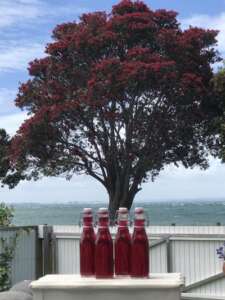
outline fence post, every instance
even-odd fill
[[[43,276],[43,258],[42,243],[41,239],[39,237],[39,228],[40,227],[36,226],[35,227],[36,242],[35,249],[36,267],[36,279],[41,278],[39,277]]]
[[[51,242],[52,248],[52,273],[56,274],[57,272],[57,259],[58,261],[57,252],[57,241],[56,236],[53,232],[52,235],[52,244]]]
[[[171,273],[172,271],[172,262],[171,247],[171,242],[170,238],[167,238],[166,242],[167,256],[167,273]]]
[[[52,226],[44,225],[43,228],[43,243],[42,247],[43,259],[43,275],[50,274],[54,273],[52,272],[52,267],[53,265],[52,260],[53,262],[52,253],[52,245],[51,245],[53,229]]]

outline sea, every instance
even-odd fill
[[[148,201],[134,203],[131,212],[132,216],[132,210],[136,207],[144,207],[149,219],[150,225],[225,225],[225,199],[215,200],[200,200],[163,201],[156,201],[152,202]],[[99,207],[106,207],[107,203],[82,203],[75,202],[71,203],[18,203],[10,204],[14,209],[14,213],[13,224],[22,226],[47,224],[50,225],[75,225],[79,224],[80,214],[84,207],[92,207],[95,212],[97,211]]]

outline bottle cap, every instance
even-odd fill
[[[108,217],[109,215],[108,209],[106,208],[99,208],[98,212],[99,218],[100,216],[104,217]]]
[[[144,213],[144,209],[141,207],[136,207],[135,210],[135,214],[143,214]]]
[[[83,213],[87,213],[91,214],[92,212],[92,208],[84,208],[83,211]]]
[[[120,212],[118,213],[128,213],[128,209],[125,207],[120,207],[118,211]]]
[[[101,213],[108,213],[108,209],[103,207],[101,209],[100,207],[98,211]]]
[[[118,221],[128,221],[128,209],[125,207],[120,207],[117,212],[117,215]]]
[[[145,218],[144,209],[142,207],[139,207],[135,208],[135,212],[134,210],[135,215],[135,219],[138,220],[145,220]]]

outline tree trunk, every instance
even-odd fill
[[[123,194],[122,198],[120,195],[122,194],[118,192],[110,196],[109,197],[109,207],[108,205],[109,210],[109,214],[111,223],[112,223],[115,221],[116,213],[120,206],[121,207],[125,207],[129,210],[130,210],[136,193],[132,193],[129,191],[128,190],[126,194],[122,193]]]
[[[108,205],[110,220],[111,225],[114,221],[116,217],[116,213],[117,211],[120,206],[118,203],[118,201],[116,201],[116,199],[109,197],[109,207]]]

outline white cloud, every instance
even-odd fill
[[[54,17],[65,15],[72,15],[74,19],[76,19],[75,15],[80,15],[88,11],[87,8],[83,7],[79,7],[75,5],[65,5],[63,6],[59,6],[54,9],[52,9],[51,14]]]
[[[36,57],[40,58],[40,57],[44,56],[44,46],[41,44],[36,43],[32,44],[29,42],[25,42],[23,46],[21,42],[16,46],[9,46],[4,48],[0,47],[1,51],[0,52],[0,71],[21,70],[26,70],[27,66],[28,66],[28,62],[32,61]]]
[[[14,100],[16,96],[16,92],[15,90],[11,90],[6,88],[0,88],[0,113],[2,114],[6,114],[12,112],[12,111],[15,107]]]
[[[21,21],[23,22],[27,19],[33,19],[39,17],[43,15],[42,6],[43,6],[42,2],[41,2],[37,0],[33,1],[17,0],[1,0],[0,5],[0,28],[1,28],[12,25]]]
[[[26,202],[51,203],[74,202],[78,203],[103,202],[106,204],[108,203],[108,196],[105,190],[102,185],[95,180],[87,176],[74,176],[74,178],[68,181],[63,178],[44,178],[41,180],[35,182],[33,181],[28,181],[21,182],[15,189],[11,190],[6,187],[2,188],[0,196],[2,201],[7,202]]]
[[[224,52],[225,52],[225,12],[222,12],[218,15],[213,16],[207,15],[193,15],[192,17],[185,19],[181,20],[182,27],[186,28],[190,26],[195,26],[204,28],[209,29],[213,29],[218,30],[220,31],[218,37],[218,45],[219,51]]]
[[[0,116],[0,128],[4,128],[7,132],[8,133],[11,135],[15,134],[15,133],[19,128],[22,123],[25,119],[27,115],[27,113],[23,112],[19,112],[21,113],[12,114],[10,115]]]
[[[38,0],[16,0],[20,3],[25,4],[38,4],[41,2]]]
[[[0,28],[9,27],[7,26],[22,24],[20,25],[24,25],[24,23],[45,17],[49,17],[48,18],[60,16],[67,14],[71,15],[80,14],[87,10],[83,7],[79,7],[75,4],[71,5],[58,5],[52,2],[51,5],[47,1],[33,0],[0,0]]]
[[[186,169],[182,167],[177,168],[171,165],[166,168],[153,183],[150,182],[143,185],[143,190],[138,194],[137,199],[140,200],[146,199],[157,200],[168,200],[199,199],[225,199],[225,189],[224,185],[225,171],[225,164],[221,164],[220,160],[216,159],[210,158],[210,167],[206,170],[201,170],[198,168],[190,169]]]
[[[74,17],[78,14],[80,14],[85,11],[85,8],[76,6],[76,4],[69,4],[65,5],[59,4],[58,5],[47,1],[35,0],[0,0],[0,29],[1,33],[0,48],[0,72],[5,71],[26,70],[28,62],[36,58],[41,58],[44,54],[45,45],[47,41],[46,37],[42,37],[37,34],[32,36],[32,29],[38,30],[38,26],[43,27],[43,22],[48,22],[52,19],[59,17],[64,17],[70,15]],[[39,42],[40,38],[42,42]]]

